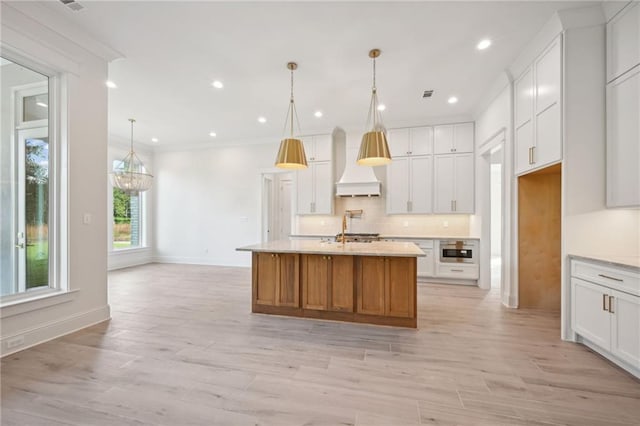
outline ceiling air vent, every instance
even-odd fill
[[[425,98],[430,98],[433,94],[434,90],[425,90],[422,97]]]
[[[61,0],[59,1],[70,9],[76,12],[81,10],[85,8],[80,4],[74,0]]]

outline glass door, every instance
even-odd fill
[[[15,237],[17,268],[16,274],[18,287],[16,291],[21,292],[49,286],[49,240],[48,236],[49,200],[49,150],[48,131],[47,127],[18,130],[18,164],[22,167],[18,167],[16,215],[17,221],[17,231]]]

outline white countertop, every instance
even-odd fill
[[[636,271],[640,271],[640,257],[634,256],[606,255],[608,254],[581,255],[569,254],[569,257],[580,260],[595,261],[602,263],[608,264],[614,266],[625,267],[635,269]]]
[[[422,235],[382,235],[378,236],[382,239],[392,239],[415,240],[479,240],[479,237],[467,236],[444,236]],[[292,234],[288,237],[297,238],[322,238],[333,239],[335,238],[335,234],[330,235],[326,234]]]
[[[383,241],[366,243],[354,242],[349,242],[344,244],[335,242],[328,242],[313,240],[280,240],[272,242],[258,244],[237,248],[236,250],[240,251],[263,252],[286,253],[298,253],[332,255],[374,256],[411,257],[424,257],[425,253],[415,244],[411,242],[389,242]]]

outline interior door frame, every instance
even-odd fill
[[[491,154],[499,148],[502,153],[502,167],[501,174],[502,178],[501,193],[502,204],[501,209],[501,282],[500,289],[501,301],[505,306],[514,307],[511,302],[513,298],[513,283],[511,275],[511,218],[510,212],[511,200],[511,168],[508,161],[506,128],[502,128],[482,143],[477,152],[478,171],[477,171],[479,191],[481,195],[478,200],[478,209],[482,219],[481,224],[480,255],[480,264],[484,266],[480,268],[480,274],[479,287],[485,289],[491,289],[491,228],[490,175]]]
[[[261,216],[259,236],[262,243],[268,242],[271,234],[270,229],[277,229],[279,222],[275,210],[278,205],[278,193],[277,189],[281,176],[290,175],[292,184],[291,191],[291,207],[290,209],[291,223],[295,227],[295,221],[294,206],[296,202],[294,190],[295,186],[293,183],[295,178],[292,171],[274,168],[262,170],[260,174],[260,207],[259,218]]]

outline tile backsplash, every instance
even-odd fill
[[[386,215],[385,199],[381,197],[347,197],[335,199],[334,216],[296,216],[293,234],[304,235],[334,235],[341,231],[342,215],[345,210],[363,210],[362,216],[347,219],[347,232],[362,233],[378,233],[382,235],[397,236],[457,236],[464,237],[469,236],[470,228],[470,215]]]

